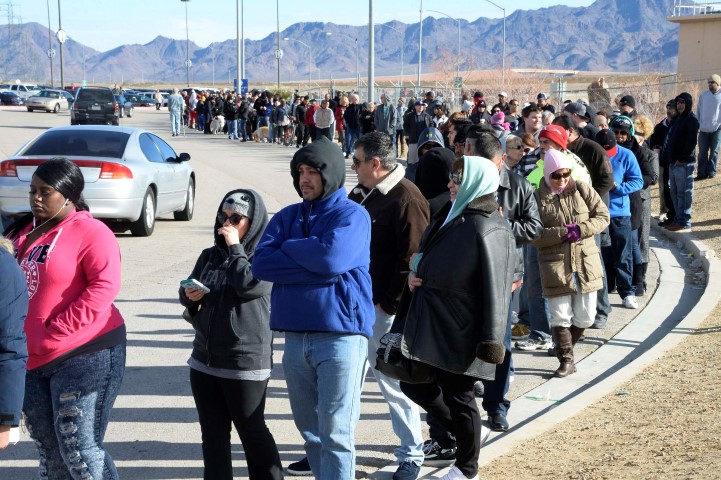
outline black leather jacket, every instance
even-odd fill
[[[503,215],[509,222],[516,241],[516,264],[513,277],[514,281],[522,280],[524,271],[523,253],[521,249],[523,244],[529,243],[541,236],[544,227],[539,214],[532,184],[519,175],[511,171],[507,166],[503,165],[500,171],[500,183],[497,195],[497,202],[502,208]]]
[[[502,361],[504,351],[503,340],[507,324],[513,273],[516,260],[515,243],[509,224],[498,212],[498,205],[491,194],[473,200],[459,217],[442,226],[450,208],[450,202],[440,211],[424,234],[419,249],[423,256],[418,266],[417,276],[423,280],[423,285],[415,290],[405,312],[399,307],[399,316],[405,315],[404,335],[402,349],[404,356],[432,365],[443,370],[489,380],[494,378],[496,365],[479,359],[499,353]]]

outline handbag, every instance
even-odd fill
[[[434,383],[436,380],[436,369],[432,366],[419,361],[410,359],[404,356],[401,350],[403,335],[404,334],[389,332],[380,339],[381,346],[377,349],[376,369],[387,376],[405,383],[413,384],[428,383]]]

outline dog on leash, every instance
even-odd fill
[[[223,132],[223,129],[225,125],[225,120],[224,116],[220,115],[214,117],[211,123],[210,128],[211,132],[215,135]]]
[[[269,133],[269,127],[265,126],[262,126],[258,128],[253,132],[253,140],[258,143],[266,141],[267,138]]]

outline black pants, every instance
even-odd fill
[[[205,480],[233,480],[231,457],[231,424],[235,425],[244,449],[250,479],[283,479],[283,471],[275,441],[265,422],[264,415],[267,381],[247,381],[226,379],[212,376],[190,368],[190,381],[201,428]]]
[[[306,126],[302,123],[298,123],[296,127],[296,146],[300,145],[304,147],[307,143],[307,130]]]
[[[436,421],[455,435],[457,443],[456,461],[455,465],[466,477],[472,477],[478,474],[478,461],[481,445],[481,418],[475,399],[473,387],[477,379],[470,377],[439,370],[437,382],[432,384],[409,384],[401,382],[401,389],[409,398],[434,417]]]
[[[664,184],[664,189],[663,191],[664,199],[667,210],[666,216],[670,224],[675,220],[675,209],[673,205],[673,201],[671,196],[669,184],[669,174],[670,166],[666,166],[663,170],[662,180]]]

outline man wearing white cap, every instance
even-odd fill
[[[698,137],[698,144],[699,152],[697,172],[697,180],[701,180],[715,177],[721,141],[721,76],[714,74],[708,78],[708,90],[700,95],[697,108],[697,115],[700,125]]]
[[[510,114],[510,109],[509,104],[507,100],[508,95],[505,91],[501,91],[498,95],[498,103],[493,106],[491,110],[498,108],[506,115]]]

